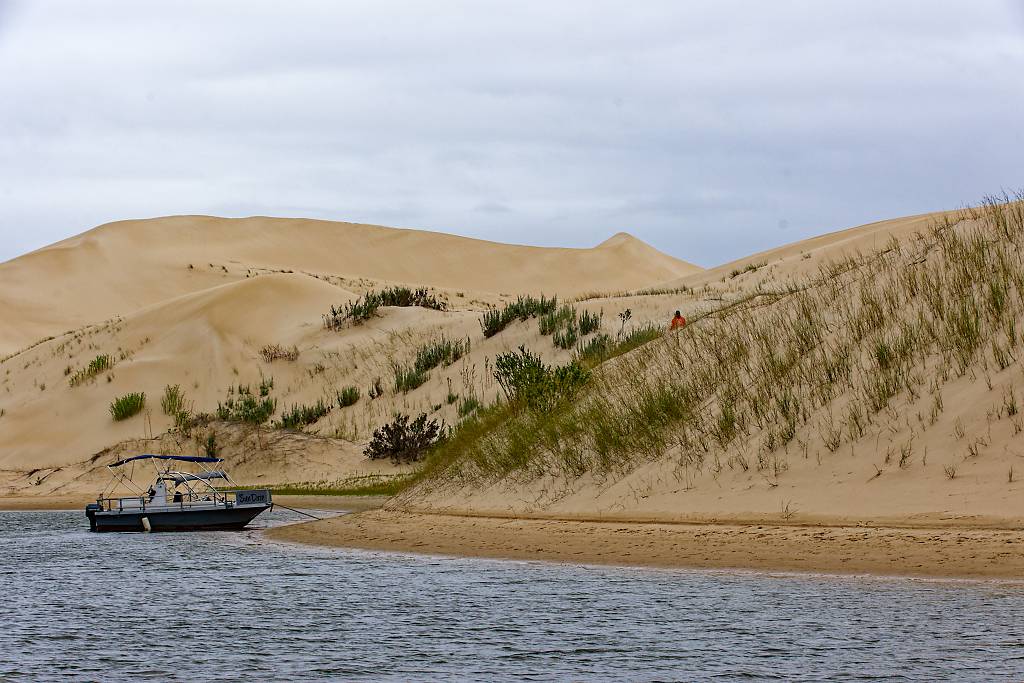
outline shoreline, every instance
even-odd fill
[[[309,509],[321,508],[327,510],[363,511],[381,507],[388,498],[384,496],[354,496],[308,495],[274,495],[273,501],[285,506]],[[65,510],[84,511],[85,505],[95,501],[95,498],[83,495],[67,495],[63,496],[0,496],[0,511],[26,511]]]
[[[415,513],[375,510],[310,522],[299,523],[266,530],[267,538],[310,545],[460,557],[547,561],[576,564],[699,569],[748,570],[827,574],[867,574],[885,576],[982,579],[1024,579],[1024,529],[952,526],[909,527],[788,525],[766,520],[748,523],[662,523],[611,521],[577,521],[557,519]]]

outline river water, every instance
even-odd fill
[[[594,567],[525,562],[446,558],[303,547],[266,540],[260,531],[165,534],[89,534],[83,512],[0,512],[0,681],[97,680],[112,681],[475,680],[658,681],[679,680],[1024,680],[1024,588],[1023,584]],[[275,524],[297,519],[277,510],[265,522]]]

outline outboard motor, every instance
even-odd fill
[[[96,530],[96,525],[95,514],[102,509],[102,506],[97,503],[89,503],[85,509],[87,518],[89,519],[90,527],[90,531],[95,532]]]

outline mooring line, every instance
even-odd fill
[[[280,507],[294,512],[300,514],[310,517],[315,520],[320,520],[325,519],[300,510],[283,505],[279,503],[272,504],[276,507]]]

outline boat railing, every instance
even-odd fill
[[[101,507],[101,511],[134,512],[142,512],[158,508],[163,511],[176,508],[183,510],[195,507],[216,506],[228,507],[237,504],[270,503],[270,493],[266,490],[224,490],[197,492],[199,493],[182,492],[180,496],[176,496],[163,500],[157,500],[148,495],[100,498],[96,501]],[[265,497],[260,495],[265,493]]]

